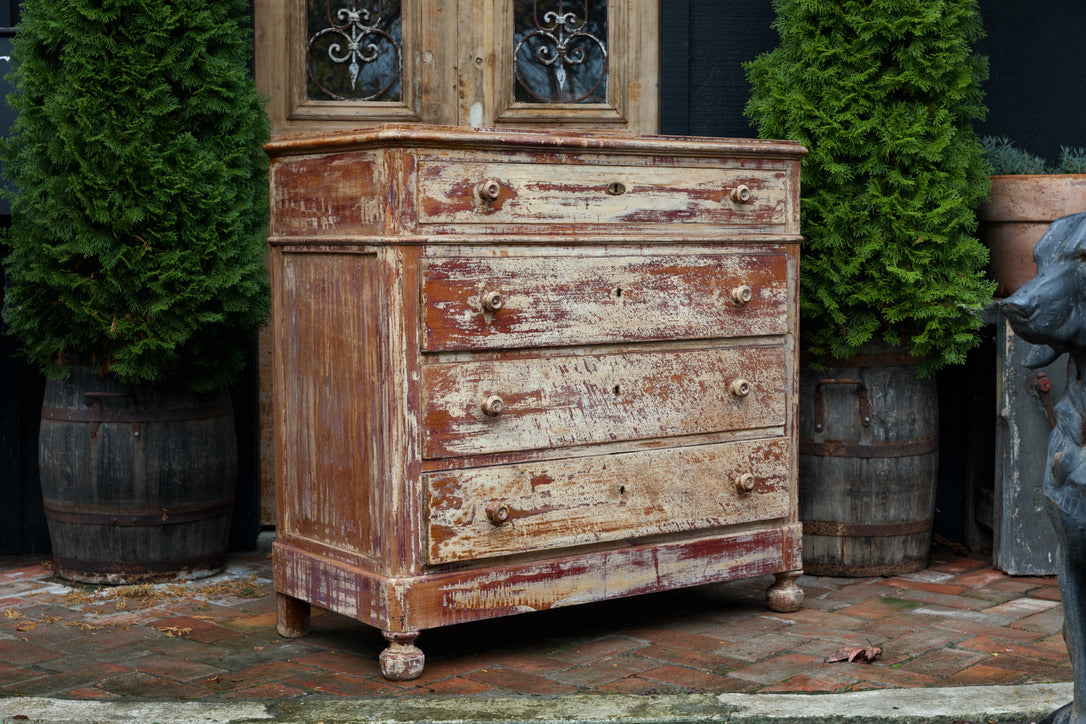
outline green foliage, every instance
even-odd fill
[[[14,94],[8,99],[19,114],[2,152],[7,172],[18,190],[12,197],[13,219],[5,265],[9,278],[5,317],[30,361],[51,376],[63,378],[70,363],[84,363],[131,383],[177,381],[201,391],[230,381],[244,364],[244,347],[266,317],[269,298],[264,258],[267,209],[267,162],[261,146],[267,135],[267,120],[249,72],[248,2],[238,0],[25,0],[15,46]]]
[[[973,52],[971,44],[983,34],[975,0],[774,0],[780,45],[745,66],[754,89],[746,111],[764,137],[800,140],[811,152],[803,164],[801,288],[802,344],[814,360],[850,357],[869,340],[881,338],[921,359],[922,374],[964,360],[965,353],[978,342],[982,306],[990,300],[995,286],[983,276],[988,253],[975,237],[975,209],[988,197],[989,177],[971,123],[985,114],[980,82],[987,76],[987,62]]]
[[[1010,174],[1021,175],[1029,175],[1042,174],[1046,173],[1046,159],[1033,155],[1024,150],[1017,148],[1009,138],[987,136],[981,139],[985,162],[989,167],[990,173],[994,175]]]
[[[1086,148],[1082,147],[1069,147],[1061,146],[1060,160],[1057,166],[1056,165],[1050,173],[1059,174],[1081,174],[1086,173]]]
[[[1046,159],[1032,154],[1015,146],[1010,138],[985,136],[981,140],[985,160],[991,174],[996,175],[1076,174],[1086,173],[1086,148],[1061,146],[1060,161],[1055,165],[1049,165]]]

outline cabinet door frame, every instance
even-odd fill
[[[419,123],[484,127],[563,127],[606,132],[657,133],[659,121],[659,0],[608,0],[608,64],[607,103],[519,103],[514,100],[512,0],[403,0],[401,101],[349,101],[308,99],[306,87],[306,0],[254,0],[255,72],[259,89],[271,100],[267,107],[273,135],[292,132],[354,128],[384,123]]]

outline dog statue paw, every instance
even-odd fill
[[[1064,636],[1074,672],[1073,701],[1042,720],[1049,724],[1086,724],[1086,452],[1086,381],[1081,377],[1086,368],[1086,212],[1060,218],[1054,221],[1033,250],[1038,274],[1001,303],[1001,309],[1016,334],[1027,342],[1048,347],[1053,354],[1037,354],[1035,366],[1042,366],[1066,351],[1070,358],[1067,391],[1055,407],[1055,426],[1049,438],[1047,463],[1042,484],[1046,508],[1059,542],[1057,568],[1065,619]]]

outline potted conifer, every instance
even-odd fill
[[[937,464],[937,407],[932,372],[961,361],[978,340],[982,308],[991,298],[993,285],[985,278],[986,251],[976,238],[976,209],[988,193],[988,176],[972,123],[985,113],[980,85],[988,69],[970,45],[983,34],[976,0],[775,0],[780,45],[746,65],[753,92],[746,111],[764,137],[797,139],[811,151],[802,168],[801,347],[806,362],[800,396],[800,517],[805,524],[804,563],[808,571],[854,575],[901,572],[927,564]]]
[[[15,190],[12,196],[13,225],[7,237],[5,319],[27,358],[48,376],[39,447],[43,490],[56,568],[61,575],[79,580],[114,583],[202,575],[220,569],[225,558],[236,471],[236,443],[227,385],[245,364],[245,347],[266,316],[269,297],[264,258],[267,205],[266,118],[249,72],[248,3],[243,0],[118,0],[107,4],[68,0],[25,0],[15,44],[14,93],[9,101],[19,114],[2,154]]]

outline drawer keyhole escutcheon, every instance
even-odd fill
[[[732,395],[738,398],[745,398],[751,393],[751,382],[741,378],[737,378],[730,383],[729,390]]]
[[[504,408],[504,403],[501,397],[496,395],[492,395],[487,397],[481,406],[482,411],[488,416],[492,417],[496,417],[500,415]]]
[[[495,501],[488,504],[485,509],[488,520],[495,526],[501,525],[509,519],[510,515],[510,510],[506,504],[498,501]]]
[[[746,204],[750,202],[752,198],[752,194],[750,190],[746,185],[740,184],[731,191],[731,200],[738,204]]]
[[[495,313],[503,308],[504,304],[504,299],[500,292],[493,291],[482,294],[482,306],[484,312]]]
[[[753,292],[750,286],[743,284],[732,289],[730,293],[731,298],[737,305],[746,305],[752,300]]]
[[[501,185],[496,180],[490,179],[486,179],[477,183],[473,189],[473,194],[475,202],[478,207],[486,207],[491,203],[498,200],[501,195]]]
[[[745,473],[736,477],[735,482],[736,491],[741,495],[745,495],[753,492],[755,485],[755,477],[750,473]]]
[[[611,182],[607,188],[607,192],[609,195],[616,196],[624,194],[626,192],[626,188],[624,184],[620,182]]]

